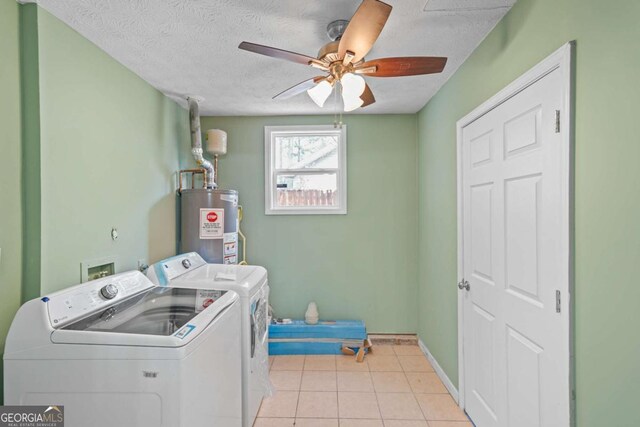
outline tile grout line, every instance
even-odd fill
[[[337,410],[338,426],[340,426],[340,422],[341,418],[340,413],[340,405],[338,377],[337,362],[337,358],[336,361],[336,392],[337,406]]]
[[[371,379],[374,392],[374,396],[376,401],[376,404],[378,412],[379,418],[383,424],[384,426],[384,420],[382,416],[382,412],[380,406],[377,393],[375,388],[375,384],[373,381],[373,377],[371,374],[372,379]]]
[[[302,380],[304,373],[304,369],[306,361],[306,356],[303,356],[302,364],[302,368],[300,378],[300,383],[298,388],[296,404],[296,409],[294,414],[293,425],[295,426],[297,421],[298,415],[298,410],[299,406],[301,389],[302,385]]]

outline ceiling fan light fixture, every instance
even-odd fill
[[[318,106],[322,108],[332,91],[333,87],[327,80],[323,80],[323,81],[319,83],[315,86],[307,91],[307,92],[310,97]]]
[[[352,96],[348,98],[343,95],[344,106],[344,110],[345,112],[349,112],[361,107],[364,102],[361,98],[357,97],[353,98]]]
[[[340,80],[343,90],[343,94],[347,94],[348,96],[352,96],[359,97],[364,92],[365,86],[365,82],[364,78],[358,75],[351,73],[345,73]]]
[[[364,102],[360,97],[364,92],[366,83],[363,77],[350,73],[348,73],[343,75],[340,81],[342,86],[342,96],[344,104],[344,109],[346,112],[355,110],[361,106]]]

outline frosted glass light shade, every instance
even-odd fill
[[[213,155],[222,155],[226,154],[227,150],[227,134],[225,131],[218,129],[211,129],[206,131],[206,151]]]
[[[343,94],[353,95],[360,96],[364,92],[365,86],[365,81],[362,77],[352,73],[348,73],[343,75],[341,79],[341,83],[343,87]]]
[[[364,91],[365,87],[365,80],[360,76],[351,73],[347,73],[341,77],[342,91],[342,95],[344,103],[344,110],[348,112],[359,108],[364,102],[360,97]]]
[[[344,111],[347,112],[352,111],[360,107],[364,102],[360,97],[347,97],[343,94],[344,107]]]
[[[311,98],[318,106],[322,108],[326,100],[327,100],[333,89],[332,85],[328,81],[324,80],[311,89],[307,90],[308,94]]]

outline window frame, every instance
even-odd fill
[[[268,126],[264,126],[265,168],[265,215],[315,215],[338,214],[347,214],[347,136],[346,125],[342,124],[342,128],[336,128],[332,125]],[[339,135],[338,148],[338,168],[333,168],[275,169],[275,137],[283,135],[317,135],[320,134]],[[301,175],[308,174],[321,174],[323,173],[335,173],[338,196],[338,205],[333,207],[312,206],[296,207],[279,207],[275,204],[276,200],[276,184],[278,175],[291,174]]]

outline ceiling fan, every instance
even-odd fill
[[[276,58],[311,66],[327,73],[304,81],[276,95],[273,99],[286,99],[306,91],[318,106],[322,107],[334,88],[338,86],[343,99],[345,111],[350,111],[373,104],[375,100],[373,93],[361,75],[373,77],[397,77],[441,73],[447,61],[447,57],[397,57],[377,59],[366,61],[365,56],[371,49],[381,32],[393,7],[379,0],[364,0],[350,21],[342,20],[332,21],[327,28],[327,33],[332,41],[322,47],[319,52],[317,58],[276,48],[243,41],[239,46],[240,49]]]

